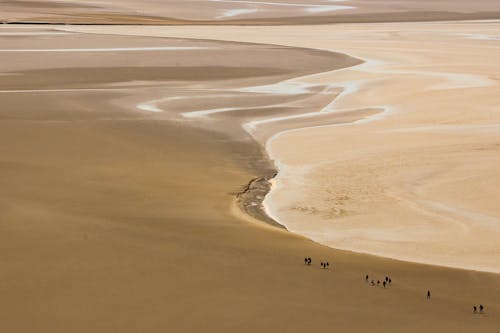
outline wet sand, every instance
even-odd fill
[[[358,0],[336,1],[309,0],[305,1],[293,0],[254,1],[240,0],[194,0],[190,1],[180,0],[167,1],[151,0],[142,1],[132,0],[114,0],[103,2],[83,0],[49,1],[17,1],[3,1],[0,8],[0,22],[19,23],[82,24],[194,25],[207,24],[271,25],[296,24],[296,25],[356,22],[391,22],[484,19],[500,19],[500,6],[497,0],[484,0],[476,1],[456,0],[452,1],[444,0],[439,1],[421,0]]]
[[[159,34],[187,37],[194,35],[231,40],[253,41],[336,50],[367,60],[363,65],[304,78],[302,82],[345,87],[344,93],[325,109],[335,114],[373,107],[381,111],[347,126],[319,127],[286,133],[279,125],[274,128],[280,134],[267,145],[280,168],[276,188],[268,197],[268,212],[290,230],[332,247],[371,253],[404,260],[495,272],[499,272],[497,243],[500,220],[496,203],[498,178],[495,169],[497,153],[495,106],[498,101],[497,37],[500,29],[497,22],[450,22],[446,23],[410,23],[404,24],[311,27],[306,31],[292,27],[272,28],[271,32],[255,27],[241,29],[237,35],[221,27],[207,31],[164,28]],[[446,44],[442,54],[435,55],[435,47]],[[317,124],[304,123],[304,127],[321,124],[321,117],[313,117]],[[267,119],[265,132],[273,131],[272,123]],[[148,34],[150,30],[145,28],[133,32]]]
[[[499,324],[500,282],[498,275],[403,262],[324,247],[305,238],[258,221],[237,208],[237,197],[252,179],[272,176],[275,171],[261,145],[244,130],[244,125],[274,117],[292,117],[273,125],[277,131],[305,125],[293,117],[315,110],[331,110],[332,101],[345,99],[339,80],[331,80],[338,69],[360,64],[359,60],[342,54],[306,49],[325,44],[320,39],[301,38],[301,46],[266,29],[234,33],[231,28],[175,30],[145,30],[129,27],[86,27],[103,35],[89,33],[47,36],[1,36],[3,49],[30,49],[87,48],[93,51],[63,52],[0,52],[3,66],[0,95],[1,140],[0,235],[2,269],[0,273],[0,327],[6,331],[136,332],[187,331],[276,331],[299,332],[332,328],[342,331],[405,331],[454,332],[476,330],[494,332]],[[329,114],[305,123],[309,125],[358,121],[379,115],[381,110],[371,104],[352,113]],[[372,287],[364,282],[365,273],[378,280],[389,274],[393,280],[391,288]],[[473,315],[470,308],[481,301],[488,307],[484,315]],[[177,39],[130,36],[126,34],[155,34],[181,36]],[[263,137],[251,133],[264,143],[273,131],[262,124]],[[191,47],[183,50],[136,50],[156,47]],[[328,260],[333,267],[322,271],[317,263]],[[305,267],[303,257],[313,256],[314,266]],[[434,293],[431,303],[424,298],[428,288]],[[332,43],[341,50],[349,48],[337,40]],[[287,46],[248,44],[248,42],[273,43]],[[246,43],[223,42],[214,39],[240,40]],[[300,150],[302,140],[293,143]]]

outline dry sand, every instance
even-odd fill
[[[486,108],[496,101],[495,42],[472,39],[497,32],[497,23],[415,25],[319,26],[315,28],[153,27],[85,27],[64,29],[94,32],[62,35],[34,35],[54,31],[23,26],[0,28],[1,49],[1,53],[0,166],[0,330],[10,332],[112,332],[275,331],[298,332],[331,329],[339,331],[406,332],[496,332],[499,326],[500,277],[495,274],[410,263],[328,248],[278,228],[271,227],[241,213],[235,205],[235,196],[251,179],[274,173],[262,150],[239,125],[243,123],[263,143],[273,131],[329,123],[337,126],[287,132],[271,142],[273,155],[291,173],[299,163],[308,167],[301,170],[310,176],[296,193],[304,203],[323,204],[324,192],[314,193],[315,187],[352,190],[351,208],[344,218],[328,217],[327,222],[358,218],[357,223],[368,223],[363,209],[404,212],[405,202],[390,203],[379,186],[399,189],[398,195],[430,195],[470,208],[484,207],[488,213],[494,215],[494,165],[495,110]],[[274,210],[294,222],[297,214],[315,223],[325,216],[289,208],[291,183],[286,191],[272,190]],[[486,186],[464,203],[453,196],[455,186],[473,186],[462,179],[468,168]],[[360,63],[349,56],[304,48],[337,50],[390,63],[336,70]],[[378,280],[389,274],[393,280],[391,288],[371,287],[364,282],[365,273]],[[367,81],[355,95],[348,95],[342,87],[352,80]],[[399,112],[371,123],[362,122],[379,116],[387,104]],[[482,77],[458,76],[451,84],[439,73],[457,71]],[[422,173],[422,169],[444,173],[442,186]],[[198,40],[202,38],[283,45],[277,46]],[[320,110],[327,114],[301,122],[300,115]],[[472,304],[486,304],[485,315],[472,315]],[[371,194],[382,200],[368,204],[356,193]],[[351,183],[333,176],[342,172],[355,173]],[[448,50],[432,54],[447,36]],[[404,223],[417,223],[417,213],[405,215]],[[317,263],[327,259],[333,267],[322,271]],[[176,39],[130,36],[135,34],[180,37]],[[304,255],[315,259],[312,267],[303,266]],[[361,125],[339,127],[339,122],[361,121]],[[417,179],[423,186],[413,193],[410,182]],[[269,117],[289,117],[287,121],[268,122]],[[280,173],[278,183],[296,176]],[[424,299],[428,288],[433,292],[432,302]],[[464,166],[448,172],[447,164]],[[412,149],[404,158],[396,153]],[[336,213],[335,200],[327,207]],[[491,190],[491,201],[481,200]],[[456,231],[451,222],[442,225]],[[482,87],[470,89],[471,81]],[[23,37],[12,32],[28,31]],[[354,111],[334,113],[340,108]]]

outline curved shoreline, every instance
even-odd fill
[[[288,231],[305,237],[317,243],[334,249],[375,256],[414,263],[470,271],[499,274],[500,270],[491,267],[475,266],[455,264],[448,264],[444,262],[428,260],[422,260],[409,256],[388,255],[387,252],[380,252],[357,249],[352,247],[333,246],[327,242],[323,242],[295,231],[288,226],[286,222],[281,220],[276,213],[270,200],[270,196],[279,186],[280,177],[283,177],[283,172],[286,168],[279,160],[271,147],[274,140],[287,133],[314,128],[325,127],[350,126],[362,122],[372,121],[388,115],[394,112],[394,107],[388,106],[379,106],[383,111],[373,116],[359,119],[337,124],[328,124],[312,126],[307,126],[284,130],[276,133],[265,141],[265,149],[269,157],[274,164],[277,170],[276,176],[269,180],[269,190],[262,202],[262,208],[267,216],[281,225]],[[480,87],[493,85],[491,79],[485,77],[468,74],[461,74],[438,72],[420,72],[425,75],[442,78],[446,79],[446,83],[440,83],[431,87],[431,89],[442,90],[464,87]],[[356,93],[356,88],[349,87],[350,82],[342,82],[338,85],[344,84],[344,91],[331,102],[332,106],[336,103],[347,90],[347,94]],[[365,59],[362,64],[356,65],[349,68],[367,65],[372,61]],[[388,73],[412,73],[401,71],[390,71],[389,69]],[[336,109],[332,107],[334,113]]]
[[[440,90],[444,88],[448,88],[453,89],[459,87],[464,87],[472,83],[476,86],[482,87],[489,82],[482,80],[477,80],[477,76],[472,75],[459,75],[453,74],[453,70],[451,73],[446,73],[441,71],[426,71],[423,76],[426,80],[429,79],[436,81],[433,87],[437,90]],[[412,76],[416,74],[415,70],[402,69],[397,67],[395,68],[391,67],[383,68],[380,72],[379,69],[367,68],[366,67],[374,64],[379,65],[381,64],[376,62],[368,61],[359,66],[364,66],[364,69],[368,69],[371,75],[378,75],[387,73],[391,75],[404,76]],[[345,84],[348,89],[345,89],[343,95],[347,92],[351,92],[355,91],[356,85],[361,83],[365,84],[361,81],[351,81],[349,86],[349,81],[346,81],[339,80],[338,86]],[[239,42],[253,42],[253,39],[242,38]],[[331,52],[325,49],[321,46],[321,48],[308,47],[309,49],[313,49],[326,51]],[[386,113],[382,113],[378,115],[378,117],[393,111],[389,108]],[[205,38],[212,39],[218,39],[211,36],[201,35]],[[423,262],[419,261],[404,259],[411,262]],[[383,108],[385,106],[376,105],[375,107],[379,108]],[[271,45],[273,43],[267,40],[266,39],[266,43]],[[313,79],[313,82],[317,82],[322,80]],[[224,112],[224,110],[219,109],[214,111]],[[229,38],[224,38],[221,40],[229,41]],[[417,70],[419,73],[424,74],[421,70]],[[302,127],[314,127],[310,125],[308,126],[299,126]],[[342,248],[340,247],[336,247],[329,245],[333,248]],[[301,118],[305,120],[308,121],[310,120],[306,118]],[[317,74],[311,74],[311,76],[318,75]],[[346,106],[351,106],[348,102]],[[217,112],[213,112],[216,117]],[[439,264],[437,266],[443,266],[445,265]],[[345,49],[347,48],[340,48],[340,50]],[[340,99],[337,97],[336,102]],[[344,77],[343,73],[340,77]],[[299,78],[295,78],[295,80],[299,80]],[[348,109],[344,111],[348,111],[352,109]],[[201,116],[204,114],[196,114]],[[319,75],[326,73],[322,72]],[[452,265],[454,266],[449,267],[456,267],[456,265]],[[289,47],[296,47],[294,45]],[[324,125],[328,127],[331,125]],[[382,256],[385,257],[391,257],[389,256]],[[359,75],[355,76],[359,78]],[[378,102],[384,102],[379,100]],[[357,106],[355,102],[354,106]],[[429,264],[435,264],[434,262]],[[274,123],[272,126],[275,127]],[[349,53],[343,52],[345,54]],[[312,114],[316,115],[314,112]],[[332,46],[332,50],[334,49]],[[335,70],[337,71],[341,69]]]
[[[389,106],[381,107],[383,111],[376,113],[372,116],[352,120],[348,122],[342,122],[334,124],[328,124],[305,126],[279,131],[275,133],[262,144],[270,163],[273,164],[276,170],[272,175],[266,175],[250,180],[248,184],[239,192],[236,195],[238,205],[242,211],[251,216],[271,225],[293,232],[273,213],[269,203],[266,203],[278,177],[283,167],[279,161],[272,152],[270,145],[276,138],[285,133],[309,128],[327,126],[343,126],[360,122],[373,120],[388,112]],[[331,114],[342,110],[330,110],[332,105],[346,94],[353,93],[353,89],[344,83],[343,90],[327,106],[320,110],[297,115],[274,118],[264,118],[261,122],[271,122],[275,119],[281,120],[305,117],[316,117],[324,115],[327,108]],[[327,51],[333,53],[342,54],[362,61],[360,63],[326,72],[317,73],[282,81],[275,85],[279,85],[288,82],[300,83],[305,78],[324,74],[356,67],[368,64],[370,62],[345,53]],[[252,120],[241,125],[245,131],[259,141],[254,135],[256,127],[256,120]],[[336,87],[342,86],[342,83],[330,85]],[[349,110],[349,112],[355,112],[358,110]]]
[[[265,180],[267,192],[260,203],[265,222],[272,220],[271,224],[278,224],[288,231],[305,237],[319,244],[335,249],[376,256],[383,258],[398,260],[414,263],[457,269],[498,274],[500,270],[489,267],[454,264],[448,264],[444,262],[428,260],[422,260],[409,256],[402,255],[398,256],[390,255],[386,252],[369,251],[350,247],[333,246],[327,242],[323,242],[290,229],[286,222],[282,221],[274,211],[270,197],[271,193],[276,190],[285,168],[272,150],[271,145],[274,140],[287,133],[314,128],[326,127],[347,126],[374,121],[385,117],[395,112],[394,107],[386,105],[383,106],[372,106],[383,111],[370,116],[339,123],[301,126],[295,128],[278,131],[265,140],[264,147],[268,157],[276,169],[276,174],[271,178],[264,177],[257,180],[261,182]],[[469,74],[438,72],[421,72],[420,74],[431,77],[442,78],[444,82],[436,84],[430,87],[431,90],[442,90],[466,87],[483,87],[492,85],[494,81],[483,76]],[[343,90],[333,101],[324,108],[333,113],[344,111],[353,112],[359,111],[359,108],[344,110],[333,107],[343,96],[355,93],[358,89],[360,81],[347,81],[333,84],[335,86],[342,86]],[[288,80],[294,82],[310,77],[357,67],[373,66],[379,62],[368,59],[362,59],[363,63],[326,72],[309,75],[299,78]],[[277,117],[278,121],[294,118],[299,118],[320,116],[323,110],[291,116]],[[254,136],[256,121],[249,121],[242,126],[247,132]],[[411,74],[417,72],[407,71],[387,70],[383,73],[400,74]],[[268,118],[256,123],[266,123],[273,122],[273,118]],[[369,68],[367,72],[377,73],[379,71]],[[351,54],[343,53],[348,56],[359,59]]]
[[[270,197],[279,218],[300,232],[300,223],[316,231],[315,221],[328,201],[344,194],[343,187],[371,187],[372,179],[350,177],[365,170],[341,161],[361,155],[366,162],[379,142],[405,151],[405,140],[391,146],[396,140],[430,126],[431,122],[406,121],[406,105],[399,105],[383,81],[370,79],[387,75],[347,70],[303,80],[310,85],[268,85],[312,72],[326,72],[345,62],[341,57],[269,47],[224,45],[224,50],[165,52],[151,58],[151,53],[102,52],[95,56],[73,57],[74,53],[50,53],[55,56],[38,58],[39,53],[0,53],[6,67],[3,79],[2,107],[1,214],[2,270],[0,307],[5,315],[0,325],[4,332],[104,331],[189,332],[203,331],[230,332],[322,331],[332,327],[340,331],[375,332],[425,331],[440,333],[463,331],[495,332],[500,325],[500,275],[433,266],[340,250],[251,217],[235,203],[251,191],[258,197],[272,184],[275,171],[262,143],[273,132],[384,115],[380,107],[349,112],[358,106],[391,104],[398,108],[396,116],[364,125],[306,130],[284,135],[269,144],[284,168],[282,176],[287,179]],[[353,27],[283,28],[284,35],[268,27],[246,34],[245,29],[185,27],[188,36],[273,44],[349,51],[364,58],[388,60],[377,69],[462,71],[456,68],[391,66],[390,61],[406,60],[405,52],[391,52],[389,59],[376,51],[359,52],[349,44],[356,44],[361,35],[378,46],[376,25],[358,33]],[[188,41],[118,36],[134,33],[183,35],[182,28],[154,28],[137,31],[127,27],[107,28],[88,28],[109,34],[101,36],[87,34],[35,37],[9,37],[4,48],[136,47],[162,45],[202,45]],[[255,141],[239,125],[258,118],[304,114],[325,109],[321,115],[257,124]],[[434,139],[433,132],[484,134],[480,127],[460,131],[460,126],[482,126],[480,122],[442,123],[421,135]],[[330,235],[340,234],[337,223],[353,229],[362,228],[369,234],[383,228],[351,224],[351,219],[335,219]],[[358,79],[361,87],[349,97],[329,84]],[[488,127],[488,138],[467,149],[498,147],[500,133]],[[406,89],[401,76],[411,80],[419,75],[399,74],[387,81],[396,89]],[[365,282],[366,275],[375,280],[392,277],[392,285],[386,288]],[[494,171],[483,175],[500,182],[494,166],[500,163],[499,155],[490,159]],[[320,208],[317,216],[295,210],[289,215],[286,208]],[[367,203],[354,193],[347,211]],[[249,86],[260,92],[232,92],[223,97],[220,92]],[[498,62],[483,51],[483,69]],[[498,85],[473,90],[487,97]],[[486,306],[483,314],[472,314],[472,303]],[[344,28],[352,38],[343,44],[342,34],[331,31]],[[425,77],[424,83],[447,83],[440,77]],[[168,96],[194,97],[175,101],[156,100]],[[336,167],[313,168],[321,161],[332,162]],[[369,205],[367,222],[371,222],[377,206]],[[500,115],[491,110],[492,121],[500,125]],[[381,36],[394,38],[396,26]],[[479,98],[471,98],[481,109],[486,103]],[[424,299],[426,290],[432,291],[433,301]],[[250,109],[263,104],[273,105],[268,109]],[[310,266],[304,264],[303,257],[314,259]],[[313,174],[300,179],[302,169]],[[339,188],[333,195],[321,189]],[[482,73],[469,71],[465,60],[463,73]],[[241,67],[272,70],[236,70]],[[285,74],[273,75],[280,69],[288,69]],[[204,109],[212,112],[183,114]],[[398,129],[405,134],[386,134]],[[329,269],[319,267],[326,259]],[[269,175],[270,182],[257,178]],[[171,70],[176,61],[181,69]],[[400,221],[388,220],[388,227]],[[277,95],[296,91],[302,94]]]

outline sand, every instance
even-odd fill
[[[454,214],[473,211],[496,218],[495,193],[496,124],[494,107],[497,101],[496,42],[498,23],[474,22],[467,23],[383,24],[298,27],[72,27],[54,30],[21,25],[0,28],[1,48],[18,51],[1,52],[0,127],[0,213],[0,330],[11,332],[188,332],[197,331],[230,332],[335,330],[339,331],[408,332],[495,332],[499,326],[500,278],[497,274],[400,261],[323,246],[300,235],[267,224],[239,210],[238,199],[251,179],[271,177],[275,171],[263,148],[266,143],[280,170],[266,205],[281,223],[309,237],[315,236],[293,228],[308,220],[312,231],[326,224],[335,234],[342,232],[342,224],[355,223],[364,229],[403,238],[405,229],[392,234],[393,216],[411,228],[443,231],[429,236],[425,254],[434,263],[448,264],[435,255],[433,246],[449,232],[454,235],[441,244],[451,246],[460,236],[476,260],[489,270],[494,266],[477,248],[476,236],[492,251],[495,231],[490,222],[475,234],[462,233]],[[410,209],[421,197],[453,207],[453,214],[439,206],[443,216],[437,229],[433,215],[418,215],[429,206]],[[391,288],[371,287],[364,280],[365,273],[374,279],[393,278]],[[486,304],[486,314],[472,314],[472,304]],[[304,266],[303,257],[313,256],[313,267]],[[388,246],[403,252],[401,245],[386,239]],[[321,260],[331,262],[328,271],[318,267]],[[377,252],[365,239],[364,252]],[[456,266],[467,264],[468,256],[462,256]],[[409,243],[418,247],[420,238],[412,237]],[[425,300],[426,290],[432,290],[432,301]],[[419,261],[417,249],[409,259]],[[362,65],[355,57],[372,60]],[[259,200],[258,193],[244,201]],[[452,257],[445,247],[444,259]],[[445,51],[434,52],[445,43]],[[296,199],[303,205],[295,210]],[[276,132],[284,133],[269,141]]]
[[[284,24],[317,24],[351,22],[386,22],[409,21],[459,20],[470,19],[500,19],[500,6],[497,0],[477,0],[472,2],[465,0],[376,0],[357,0],[337,1],[309,0],[305,1],[295,0],[250,1],[246,0],[141,0],[109,0],[104,2],[92,0],[45,0],[41,1],[13,0],[0,3],[0,22],[18,23],[99,24],[186,24],[190,25],[209,24],[279,25]]]
[[[265,126],[250,129],[264,144],[272,132],[280,133],[266,145],[281,171],[276,182],[276,188],[266,199],[269,214],[293,231],[332,247],[376,254],[399,259],[471,269],[499,272],[498,247],[500,216],[496,203],[498,184],[496,168],[498,154],[495,107],[498,103],[498,45],[494,39],[484,39],[484,35],[495,36],[500,35],[500,25],[495,22],[450,23],[337,26],[324,26],[307,29],[279,27],[266,30],[255,27],[241,28],[236,35],[224,28],[215,28],[205,32],[201,29],[163,28],[159,34],[186,37],[198,36],[239,41],[252,41],[341,51],[367,61],[351,69],[330,72],[299,79],[312,85],[345,86],[345,91],[325,108],[293,116],[306,127],[321,125],[326,111],[336,115],[375,107],[374,114],[355,118],[355,126],[323,127],[285,132],[283,130],[301,126],[288,122],[285,127],[280,120],[292,119],[282,115],[252,122]],[[153,29],[131,29],[130,33],[149,34]],[[435,48],[447,45],[440,54],[435,55]],[[316,123],[305,123],[304,119],[314,119]],[[479,35],[482,39],[470,38]]]

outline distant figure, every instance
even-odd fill
[[[383,282],[383,287],[386,288],[386,283],[388,282],[384,281]]]
[[[304,258],[304,262],[307,266],[308,262],[308,258],[306,258],[308,257]]]
[[[480,313],[483,313],[484,308],[482,304],[480,304],[479,307]]]
[[[326,267],[329,267],[329,262],[326,262]]]
[[[429,290],[427,292],[427,299],[430,300],[431,298],[431,294]]]
[[[380,280],[378,280],[377,283],[377,285],[380,285]]]
[[[369,277],[368,273],[365,277],[365,282],[368,282],[369,278]]]
[[[370,284],[373,286],[375,285],[374,280],[372,279]]]
[[[308,265],[311,265],[312,261],[311,257],[308,257]]]
[[[393,283],[392,282],[391,278],[389,278],[389,284]]]
[[[477,313],[477,306],[473,306],[473,313]]]
[[[387,275],[385,278],[385,282],[388,282],[389,279]]]

